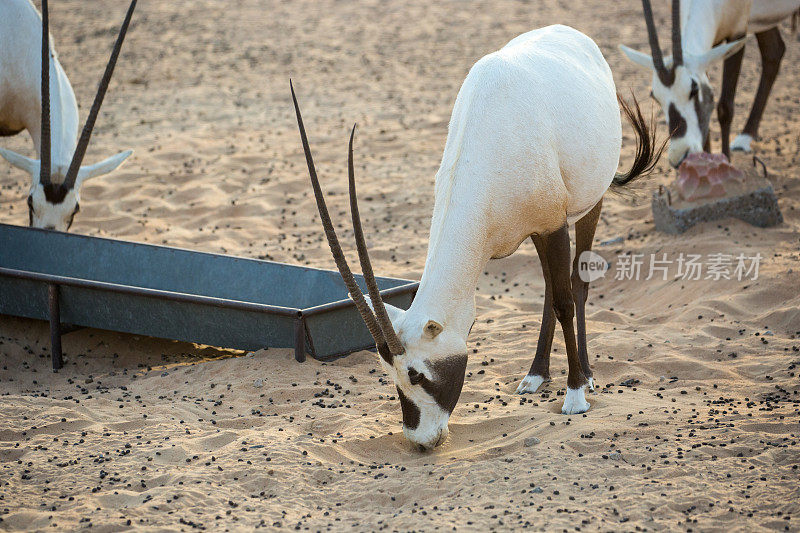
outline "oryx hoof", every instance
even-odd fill
[[[520,383],[516,390],[516,394],[535,393],[539,389],[541,385],[550,380],[540,375],[527,375]]]
[[[568,388],[562,408],[562,414],[578,414],[583,413],[589,410],[590,405],[585,398],[585,385],[584,385],[577,389]]]

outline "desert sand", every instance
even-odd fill
[[[419,454],[403,438],[396,392],[369,351],[330,363],[295,363],[289,350],[270,349],[249,353],[89,329],[64,336],[65,368],[55,375],[50,370],[48,328],[43,322],[0,316],[0,528],[11,530],[248,530],[259,527],[310,530],[506,530],[526,526],[539,530],[800,530],[800,99],[800,43],[785,21],[786,56],[754,148],[769,168],[786,222],[763,230],[733,219],[703,225],[677,237],[655,232],[649,206],[651,191],[673,179],[664,158],[653,175],[624,195],[607,194],[595,250],[611,261],[619,254],[762,254],[758,279],[701,280],[664,279],[617,280],[611,272],[592,285],[587,309],[589,353],[598,385],[586,415],[560,415],[567,378],[563,334],[555,333],[550,384],[534,396],[513,394],[533,358],[545,289],[533,244],[526,241],[514,255],[488,264],[477,290],[478,319],[470,337],[468,374],[447,442],[431,453]],[[573,26],[595,38],[609,62],[622,95],[633,91],[650,113],[649,76],[621,56],[620,41],[646,51],[647,39],[639,2],[482,0],[469,2],[333,0],[160,2],[140,1],[86,159],[89,163],[130,147],[136,152],[119,171],[87,183],[72,232],[333,268],[319,225],[290,102],[289,78],[294,79],[329,203],[353,258],[346,199],[346,148],[348,128],[359,122],[356,146],[361,209],[376,272],[418,280],[422,272],[437,168],[455,95],[471,64],[524,31],[558,22]],[[51,33],[85,116],[125,8],[124,1],[51,1]],[[0,166],[0,222],[27,225],[28,176],[4,162]],[[749,37],[737,99],[734,132],[746,119],[761,69],[753,36]],[[0,140],[1,145],[32,156],[31,140],[26,133]],[[625,127],[621,169],[633,160],[633,133]],[[667,4],[658,1],[656,17],[666,29]],[[713,118],[713,143],[718,148],[718,125]]]

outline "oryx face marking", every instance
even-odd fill
[[[404,435],[422,451],[432,448],[444,442],[448,434],[448,422],[460,396],[465,376],[467,360],[466,345],[449,331],[443,330],[431,337],[427,327],[420,333],[419,326],[406,325],[405,314],[398,309],[400,318],[394,326],[406,349],[404,353],[393,357],[391,362],[381,359],[382,367],[395,383],[402,408]],[[406,335],[406,330],[417,334]]]
[[[29,223],[31,227],[48,229],[60,231],[67,231],[71,226],[75,216],[79,211],[79,203],[80,199],[77,191],[72,188],[66,188],[59,184],[50,183],[43,185],[37,182],[32,187],[27,200],[29,212]]]
[[[705,73],[691,72],[687,66],[680,66],[674,69],[675,75],[671,85],[665,85],[654,72],[652,83],[652,97],[661,107],[670,131],[670,142],[668,156],[670,164],[674,167],[678,167],[685,157],[691,153],[702,152],[708,133],[711,114],[714,105],[713,92]]]
[[[414,402],[408,399],[402,391],[399,386],[396,387],[401,406],[404,427],[414,430],[419,426],[420,416],[420,411]]]

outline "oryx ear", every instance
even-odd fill
[[[430,338],[434,338],[440,334],[443,330],[443,326],[437,322],[433,320],[429,320],[426,324],[423,331],[424,335]]]
[[[401,309],[384,302],[384,307],[391,322],[396,331],[398,328],[398,324],[400,320],[404,315],[405,311]],[[370,296],[365,294],[364,298],[370,308],[374,312],[374,308],[371,301]]]
[[[119,167],[133,152],[132,150],[126,150],[97,163],[90,165],[82,166],[79,171],[76,181],[76,185],[79,187],[84,181],[92,178],[110,173]]]
[[[39,172],[39,161],[24,156],[12,151],[6,149],[0,148],[0,154],[4,158],[11,164],[29,173],[34,176],[37,176]]]
[[[745,44],[745,39],[743,38],[736,41],[721,44],[716,46],[704,54],[699,56],[693,56],[689,59],[699,68],[704,70],[715,62],[726,59],[743,48]]]
[[[620,50],[626,55],[629,60],[638,65],[651,71],[655,69],[652,56],[635,50],[623,45],[619,45]]]

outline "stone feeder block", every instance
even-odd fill
[[[768,227],[780,224],[783,220],[772,185],[767,178],[766,166],[757,158],[753,156],[752,165],[743,156],[738,162],[739,178],[724,182],[724,190],[718,190],[715,196],[703,196],[698,198],[686,193],[686,184],[675,180],[666,187],[662,186],[653,194],[652,209],[655,226],[660,231],[671,234],[681,234],[698,223],[714,221],[730,217],[737,218],[757,227]],[[758,172],[757,165],[760,165],[763,175]]]

